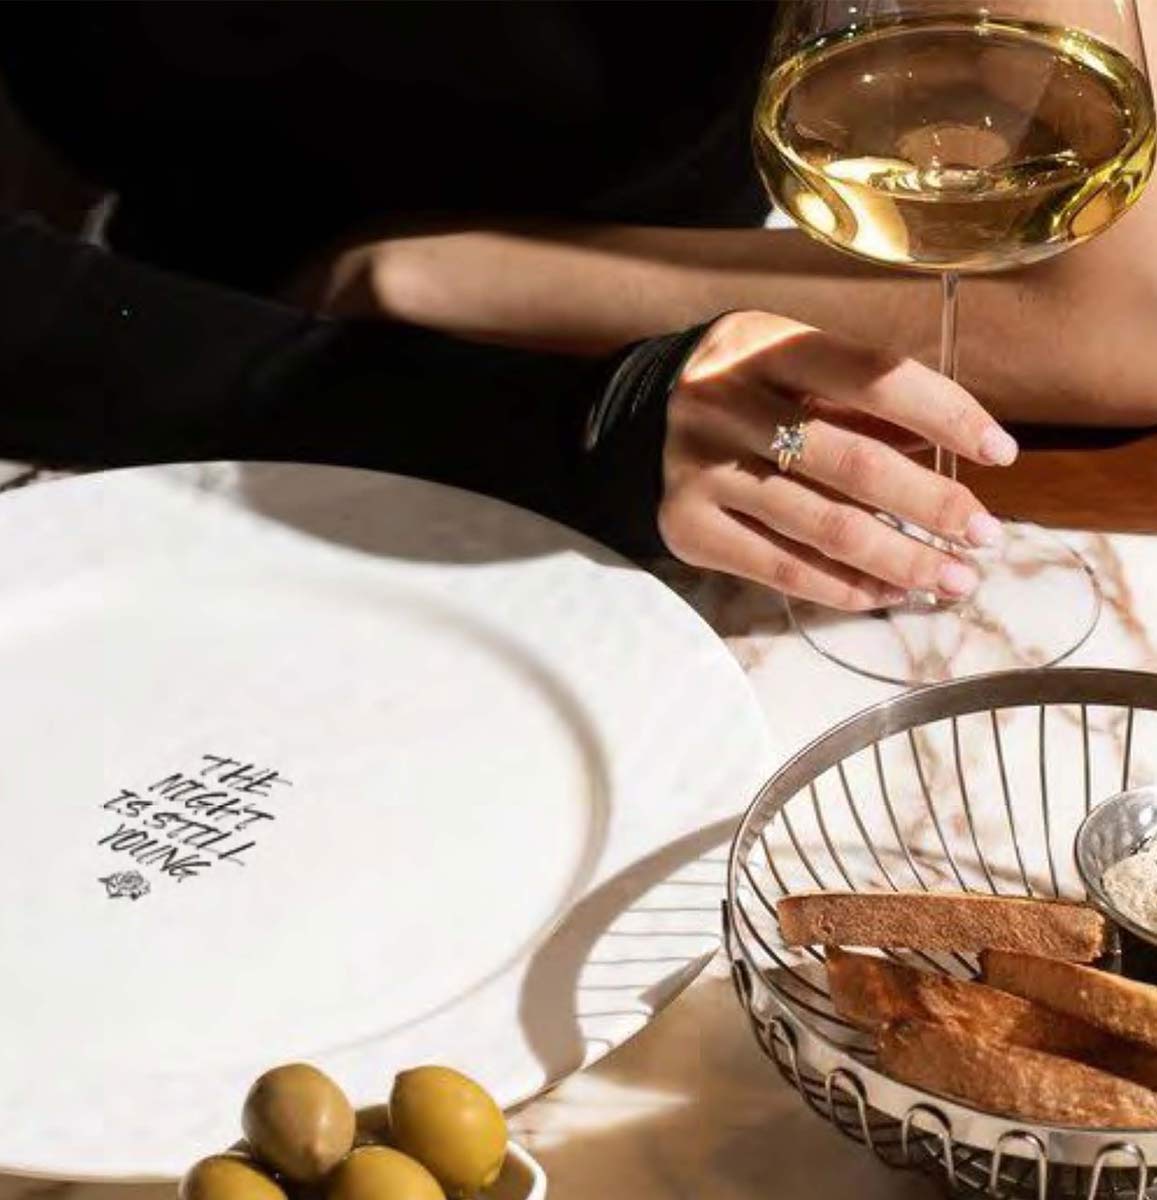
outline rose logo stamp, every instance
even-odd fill
[[[123,871],[101,878],[99,882],[105,886],[108,898],[113,899],[125,897],[135,901],[148,894],[151,890],[151,884],[137,871]]]

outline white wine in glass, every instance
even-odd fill
[[[753,142],[757,164],[773,201],[810,235],[842,251],[882,265],[939,273],[943,280],[940,370],[955,376],[957,279],[960,273],[994,271],[1034,263],[1095,236],[1119,218],[1139,197],[1149,177],[1154,158],[1154,114],[1134,0],[996,0],[982,5],[959,0],[788,0],[781,4],[754,117]],[[1000,664],[960,653],[978,642],[961,623],[969,623],[1017,650],[1008,665],[1042,665],[1066,658],[1091,632],[1099,611],[1099,589],[1085,563],[1058,540],[1029,526],[1010,527],[1006,552],[981,556],[982,586],[974,600],[944,610],[918,600],[885,620],[837,618],[801,604],[792,608],[796,623],[821,652],[864,674],[896,683],[928,682]],[[938,466],[954,474],[952,456],[937,454]],[[1028,620],[1031,638],[1014,635]]]

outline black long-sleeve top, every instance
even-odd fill
[[[592,361],[467,344],[403,324],[331,322],[304,314],[266,298],[327,242],[369,223],[383,233],[432,216],[473,220],[525,215],[680,224],[755,223],[763,207],[749,161],[746,130],[770,12],[768,4],[569,3],[153,3],[6,4],[0,70],[22,119],[93,179],[119,195],[109,253],[71,241],[17,215],[0,223],[0,454],[102,464],[210,457],[280,458],[382,467],[488,491],[573,522],[632,549],[652,544],[663,394],[686,341],[645,345],[627,359]],[[609,409],[608,432],[592,455],[583,441],[592,410]]]

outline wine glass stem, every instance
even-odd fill
[[[959,278],[956,272],[946,272],[941,277],[942,295],[939,371],[948,378],[955,379],[957,364],[957,325]],[[908,593],[907,604],[909,609],[925,612],[945,607],[945,603],[933,592],[917,589]],[[957,472],[956,453],[936,445],[934,449],[934,470],[939,474],[955,480]],[[924,536],[938,549],[951,552],[952,548],[948,540],[926,532]]]
[[[956,272],[946,272],[941,277],[942,293],[939,372],[950,379],[955,380],[957,369],[957,328],[959,277]],[[937,473],[955,480],[957,472],[956,453],[937,446],[935,450],[935,469]]]

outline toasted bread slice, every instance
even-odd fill
[[[776,903],[782,937],[786,945],[835,945],[873,947],[906,947],[925,951],[964,952],[993,948],[1022,951],[1048,957],[1090,961],[1102,954],[1107,941],[1107,922],[1097,911],[1083,904],[1018,897],[981,896],[964,893],[882,893],[816,892],[786,896]]]
[[[931,1022],[990,1041],[1045,1052],[1073,1059],[1150,1088],[1157,1088],[1157,1052],[1125,1040],[1083,1021],[995,987],[939,975],[868,955],[830,948],[826,950],[829,987],[837,1012],[856,1026],[872,1032],[891,1022],[913,1019]]]
[[[1157,987],[1091,968],[1039,958],[1030,954],[991,951],[982,955],[982,968],[985,979],[990,985],[1035,1001],[1057,1012],[1077,1016],[1097,1027],[1157,1050]]]
[[[1157,1093],[1072,1060],[1034,1050],[986,1041],[966,1032],[914,1019],[885,1026],[879,1034],[880,1064],[883,1070],[901,1082],[960,1100],[969,1105],[1000,1114],[1054,1124],[1106,1128],[1157,1128]]]
[[[1082,1057],[1102,1050],[1112,1039],[1086,1022],[1051,1011],[1031,1001],[985,985],[917,969],[877,957],[830,948],[826,952],[829,987],[837,1012],[851,1023],[870,1031],[897,1021],[913,1019],[935,1023],[991,1041],[1072,1057]]]

